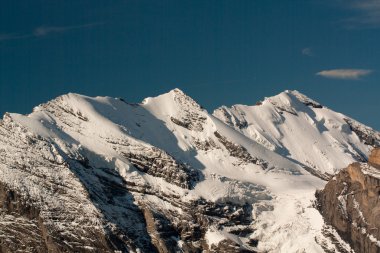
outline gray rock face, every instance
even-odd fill
[[[101,213],[91,208],[92,204],[88,196],[88,191],[74,174],[84,168],[79,164],[74,162],[68,158],[64,161],[55,146],[38,136],[34,136],[21,126],[12,121],[7,115],[0,125],[0,142],[2,147],[6,147],[2,152],[1,158],[0,195],[0,209],[1,213],[0,228],[3,236],[0,241],[2,252],[15,252],[15,247],[23,252],[51,252],[84,251],[96,248],[105,252],[110,252],[112,248],[111,242],[105,232],[100,220]],[[5,220],[12,221],[10,226]]]
[[[224,106],[223,106],[215,110],[214,114],[220,113],[223,117],[225,119],[225,123],[232,127],[240,129],[246,128],[248,125],[247,121],[244,119],[244,115],[239,114],[238,110],[237,112],[237,115],[233,114]],[[232,109],[235,109],[233,106]]]
[[[195,182],[199,180],[198,172],[177,161],[164,152],[156,148],[152,148],[152,152],[148,152],[144,154],[123,153],[128,160],[138,169],[143,172],[157,177],[162,177],[168,182],[184,188],[189,189],[193,187]]]
[[[359,123],[354,120],[347,118],[345,120],[349,126],[351,130],[357,134],[358,136],[365,144],[370,145],[374,147],[379,147],[380,145],[380,134],[372,129],[373,128],[365,127]]]
[[[327,222],[333,226],[344,239],[350,243],[355,252],[372,253],[376,253],[380,252],[380,170],[370,165],[380,165],[379,160],[379,149],[375,149],[370,157],[369,164],[363,163],[356,163],[352,164],[337,174],[334,178],[329,181],[324,190],[317,192],[317,196],[320,210]]]
[[[202,109],[200,105],[199,105],[191,98],[187,96],[181,91],[175,88],[174,93],[174,99],[177,104],[182,108],[183,108],[183,115],[179,118],[178,119],[172,116],[170,119],[174,123],[187,129],[192,130],[199,132],[203,131],[203,123],[207,120],[204,116],[199,113]],[[191,107],[194,110],[190,110]]]
[[[218,139],[224,146],[228,151],[232,157],[234,157],[238,158],[240,163],[251,163],[259,165],[263,168],[265,169],[269,166],[268,165],[265,161],[261,160],[262,159],[252,157],[247,150],[243,146],[233,143],[216,131],[214,134]]]

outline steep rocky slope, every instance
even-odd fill
[[[315,190],[323,188],[327,172],[316,166],[306,166],[304,160],[296,160],[303,155],[283,153],[267,143],[251,137],[245,132],[231,127],[209,113],[180,90],[176,89],[158,97],[148,98],[138,104],[130,104],[121,99],[106,97],[93,98],[75,94],[67,94],[36,107],[30,115],[6,114],[0,122],[0,252],[115,252],[256,252],[322,252],[327,249],[339,251],[337,246],[323,231],[323,218],[313,206]],[[372,144],[376,143],[378,133],[356,122],[350,124],[334,116],[327,123],[339,127],[325,128],[323,133],[306,136],[305,142],[331,140],[330,146],[342,148],[334,150],[341,162],[323,160],[327,168],[342,165],[366,159]],[[276,113],[266,119],[279,129],[288,123],[302,124],[287,114],[304,119],[307,108],[323,109],[319,104],[298,94],[292,103],[302,103],[299,107],[286,107],[278,103],[276,109],[263,107],[262,115]],[[290,130],[281,134],[276,143],[280,143],[292,135]],[[318,130],[325,124],[320,121]],[[359,136],[366,136],[366,142]]]
[[[342,170],[327,184],[323,190],[317,192],[319,207],[323,215],[327,222],[335,227],[337,231],[344,239],[350,243],[352,247],[356,252],[371,253],[376,253],[380,252],[380,149],[378,147],[372,151],[368,163],[355,163]]]

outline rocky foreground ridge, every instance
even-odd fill
[[[375,148],[372,152],[367,163],[354,163],[342,170],[330,180],[323,190],[317,192],[319,207],[326,221],[334,227],[337,231],[351,246],[356,252],[369,253],[376,253],[380,252],[380,148]]]
[[[329,178],[351,163],[367,161],[369,152],[380,140],[380,133],[344,115],[333,111],[296,91],[286,91],[266,99],[254,106],[237,105],[230,108],[223,107],[210,114],[195,101],[180,90],[176,89],[162,95],[148,98],[139,104],[129,103],[120,98],[102,97],[90,97],[70,93],[35,107],[30,115],[6,113],[0,123],[0,253],[13,252],[197,252],[344,252],[349,248],[339,236],[333,240],[323,232],[325,224],[321,215],[315,207],[315,190],[323,188]],[[375,238],[379,238],[369,225],[364,229]],[[368,224],[379,217],[365,216]],[[361,228],[367,223],[358,221],[356,225]],[[356,199],[363,210],[366,203]],[[373,171],[369,166],[365,171]]]

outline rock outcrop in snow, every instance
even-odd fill
[[[372,253],[380,252],[380,171],[380,149],[375,149],[371,154],[369,163],[355,163],[340,171],[326,186],[323,190],[317,192],[319,207],[327,222],[335,227],[338,232],[344,239],[350,243],[355,252]]]
[[[323,232],[323,218],[313,206],[315,190],[323,188],[326,178],[354,161],[365,161],[374,143],[363,139],[377,139],[378,133],[358,123],[348,125],[346,116],[334,112],[297,92],[289,91],[263,101],[261,105],[250,107],[245,106],[223,107],[211,115],[182,91],[176,89],[157,97],[148,98],[139,104],[128,103],[121,99],[106,97],[93,98],[70,93],[38,106],[28,115],[6,113],[0,123],[0,252],[115,252],[256,252],[322,252],[327,248],[338,248]]]

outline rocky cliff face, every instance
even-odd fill
[[[352,247],[356,252],[371,253],[376,253],[380,252],[380,160],[380,148],[375,148],[370,155],[368,163],[355,163],[350,165],[341,171],[332,179],[328,183],[323,190],[317,192],[317,196],[320,210],[326,221],[334,227],[337,231]]]
[[[369,157],[368,163],[372,166],[378,168],[380,168],[380,148],[374,148],[371,153]]]

